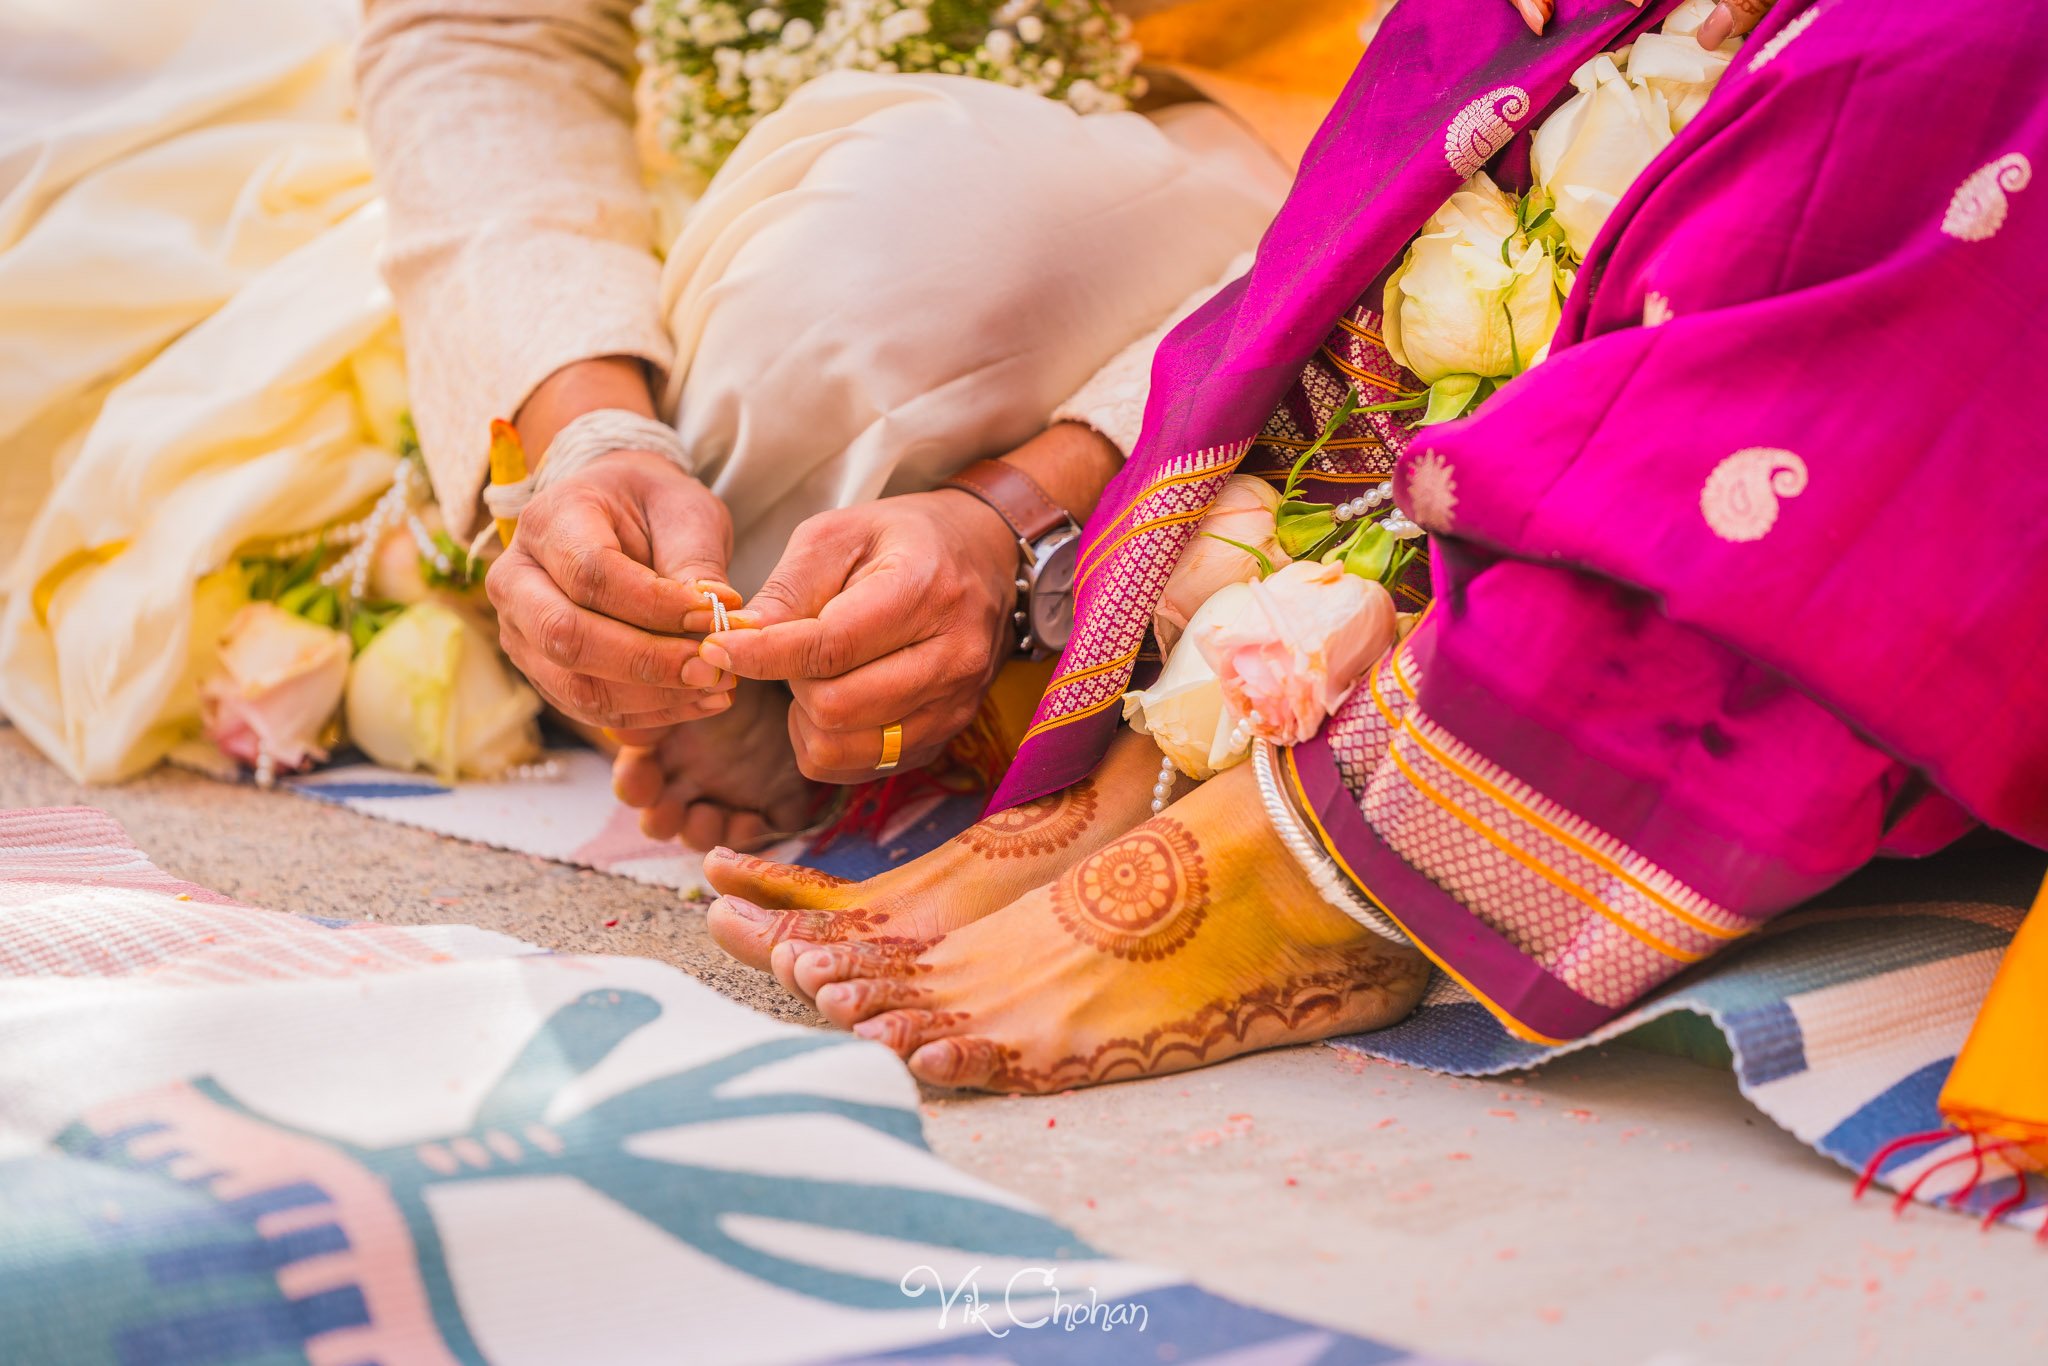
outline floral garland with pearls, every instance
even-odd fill
[[[1390,400],[1365,407],[1352,387],[1277,491],[1255,476],[1237,475],[1226,484],[1166,583],[1152,623],[1166,660],[1153,685],[1124,695],[1125,720],[1158,743],[1164,758],[1151,796],[1154,813],[1165,811],[1182,776],[1200,782],[1261,752],[1308,741],[1414,620],[1396,612],[1391,595],[1427,551],[1424,528],[1394,501],[1392,480],[1335,504],[1304,496],[1309,468],[1342,426],[1359,414],[1412,412],[1416,430],[1468,416],[1519,375],[1545,362],[1586,253],[1635,180],[1704,107],[1741,46],[1732,36],[1709,50],[1699,40],[1715,0],[1682,0],[1657,30],[1584,62],[1571,77],[1576,93],[1545,118],[1530,137],[1531,186],[1510,194],[1477,167],[1411,241],[1384,287],[1381,314],[1388,353],[1415,382]],[[1645,326],[1672,322],[1670,301],[1654,293],[1645,307]],[[1409,493],[1422,500],[1429,456],[1417,464]]]
[[[1145,90],[1129,20],[1100,0],[695,0],[647,0],[635,10],[642,98],[664,148],[686,169],[707,181],[754,125],[815,77],[839,70],[952,74],[982,79],[1062,100],[1081,113],[1124,109]]]
[[[410,423],[401,421],[392,481],[363,515],[251,545],[216,580],[220,594],[239,604],[198,679],[202,734],[221,755],[249,770],[260,787],[323,760],[346,738],[387,768],[428,770],[443,779],[547,781],[560,778],[560,767],[542,751],[536,720],[541,703],[503,657],[481,593],[482,565],[444,530]]]

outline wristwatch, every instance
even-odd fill
[[[1021,553],[1015,621],[1019,656],[1042,660],[1063,651],[1071,634],[1074,615],[1074,581],[1081,529],[1035,480],[1016,466],[997,460],[981,460],[969,466],[940,485],[968,493],[988,505],[1004,520],[1018,541]]]

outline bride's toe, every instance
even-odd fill
[[[1005,1051],[991,1040],[979,1037],[953,1037],[936,1039],[915,1048],[907,1057],[908,1070],[920,1081],[933,1086],[968,1089],[988,1089],[993,1087],[1005,1061]]]
[[[787,938],[777,933],[784,917],[737,895],[727,893],[714,900],[706,911],[706,926],[715,943],[733,958],[750,967],[767,969],[779,938]]]
[[[855,884],[816,869],[780,863],[722,845],[707,852],[704,862],[705,879],[715,891],[761,903],[796,909],[833,909],[845,898],[843,890]],[[754,812],[735,813],[728,828],[736,841],[751,829],[766,833],[767,827]]]
[[[930,998],[929,990],[898,978],[859,978],[826,983],[818,989],[815,999],[818,1010],[833,1024],[850,1028],[884,1011],[916,1006]]]
[[[906,1008],[889,1011],[862,1021],[853,1027],[853,1032],[860,1037],[881,1043],[905,1059],[932,1044],[928,1043],[962,1018],[955,1014],[919,1008]]]
[[[849,942],[820,945],[811,942],[800,945],[793,955],[791,981],[788,985],[808,999],[814,999],[820,989],[828,983],[865,978],[908,977],[923,970],[918,961],[918,954],[930,944],[880,944],[868,942]]]

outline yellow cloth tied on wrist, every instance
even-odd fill
[[[1940,1111],[1958,1128],[1992,1142],[2007,1141],[2016,1145],[2001,1154],[2014,1165],[2048,1172],[2048,884],[2009,947],[1976,1022],[1939,1098]]]

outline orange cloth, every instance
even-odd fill
[[[2022,1146],[2006,1153],[2036,1170],[2048,1171],[2048,884],[2007,951],[1978,1018],[1941,1094],[1940,1109],[1956,1127],[1992,1140],[2011,1140]]]
[[[1170,8],[1136,20],[1134,32],[1150,66],[1179,77],[1242,120],[1294,167],[1364,53],[1363,29],[1379,7],[1377,0],[1183,0]]]

